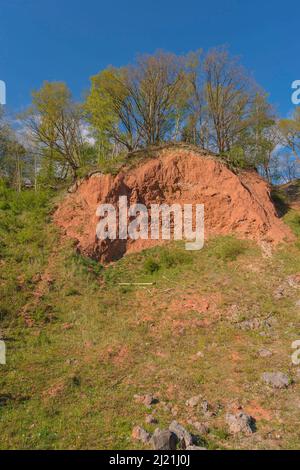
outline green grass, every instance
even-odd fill
[[[293,210],[290,210],[284,217],[284,221],[289,225],[292,230],[297,237],[300,237],[300,215],[297,211]]]
[[[292,288],[281,301],[274,299],[273,291],[288,275],[300,272],[300,253],[297,243],[281,248],[272,258],[263,258],[260,250],[255,244],[230,237],[218,237],[207,242],[203,250],[186,252],[182,243],[173,243],[127,256],[116,263],[105,266],[76,254],[72,243],[61,240],[51,222],[52,201],[48,194],[24,193],[17,195],[3,188],[0,213],[1,267],[0,289],[1,329],[7,345],[7,366],[0,366],[0,449],[130,449],[144,447],[131,439],[132,427],[138,424],[153,432],[155,425],[145,425],[144,418],[150,411],[134,401],[134,394],[149,392],[158,396],[160,401],[155,407],[160,428],[167,427],[174,418],[195,433],[188,420],[205,421],[200,409],[188,410],[184,401],[199,393],[213,405],[220,405],[216,416],[209,420],[210,433],[204,439],[209,449],[236,448],[297,448],[299,444],[298,418],[295,408],[300,385],[296,382],[287,390],[274,392],[260,382],[261,372],[279,369],[295,377],[290,357],[292,340],[299,339],[299,314],[295,305],[299,292]],[[224,417],[234,404],[257,409],[257,432],[251,437],[229,435]],[[271,318],[275,321],[271,328],[263,327],[258,330],[240,330],[237,323],[254,317]],[[271,358],[261,358],[257,352],[264,347],[275,352]],[[123,283],[148,282],[147,286],[119,285]],[[176,407],[176,418],[170,411]],[[195,356],[200,350],[204,357]],[[280,434],[280,439],[269,436]]]

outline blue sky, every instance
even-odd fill
[[[62,80],[67,82],[77,99],[89,88],[89,77],[110,64],[118,66],[132,62],[137,53],[150,52],[160,49],[179,53],[226,44],[232,54],[240,55],[243,63],[270,95],[270,101],[275,104],[280,114],[285,116],[293,107],[291,100],[291,82],[300,78],[300,42],[299,37],[300,15],[300,1],[232,0],[159,0],[64,0],[0,0],[0,79],[5,80],[7,87],[7,104],[10,109],[19,111],[29,104],[31,91],[41,86],[43,80]]]

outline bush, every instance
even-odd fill
[[[224,261],[232,261],[236,260],[238,256],[246,252],[247,248],[247,241],[237,239],[232,236],[227,236],[225,237],[217,238],[212,242],[211,249],[211,255],[215,257]]]
[[[188,252],[184,251],[173,251],[175,252],[168,251],[164,251],[161,256],[160,259],[161,263],[167,268],[172,268],[177,266],[180,265],[188,264],[192,262],[192,258],[190,254]]]
[[[147,258],[144,263],[144,269],[146,273],[148,273],[152,274],[160,269],[160,266],[157,261],[156,262],[154,258]]]
[[[300,235],[300,216],[296,211],[292,210],[290,210],[284,217],[284,221],[289,225],[291,229],[298,238]]]

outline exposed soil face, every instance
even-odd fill
[[[128,204],[143,203],[149,208],[151,204],[205,204],[205,239],[217,235],[235,234],[239,238],[251,239],[260,242],[267,242],[275,245],[288,239],[293,239],[289,229],[278,217],[270,197],[270,189],[265,181],[255,172],[242,172],[238,175],[229,170],[223,163],[212,157],[187,149],[176,148],[160,150],[155,157],[142,163],[138,167],[125,171],[121,171],[117,176],[96,174],[83,181],[75,192],[68,195],[60,205],[54,216],[54,220],[64,231],[68,237],[77,240],[79,249],[82,253],[105,262],[120,258],[126,253],[140,250],[162,242],[158,240],[98,240],[96,236],[96,227],[99,219],[96,215],[96,209],[100,204],[111,203],[117,206],[120,196],[127,196]]]

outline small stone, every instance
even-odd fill
[[[150,441],[151,437],[151,436],[149,433],[139,426],[135,426],[133,429],[132,434],[132,438],[136,440],[138,440],[144,443],[148,443]]]
[[[243,330],[255,330],[260,328],[261,327],[261,323],[260,319],[256,318],[252,318],[254,319],[243,321],[237,324],[238,327]]]
[[[201,403],[201,407],[204,415],[208,418],[215,416],[216,414],[213,410],[212,412],[212,407],[207,400],[205,400]]]
[[[196,395],[198,396],[194,396],[189,399],[185,402],[186,406],[193,407],[197,406],[199,403],[202,397],[200,396],[202,395]]]
[[[149,394],[145,395],[145,396],[143,400],[143,404],[147,406],[151,406],[153,404],[157,403],[157,401],[154,397],[153,395]]]
[[[157,424],[158,422],[158,420],[152,415],[147,415],[145,419],[145,422],[148,424]]]
[[[164,411],[169,412],[171,412],[172,407],[171,403],[168,403],[164,401],[160,402],[160,404]]]
[[[177,439],[175,434],[174,434],[169,430],[164,430],[156,429],[151,439],[152,448],[155,450],[176,450]]]
[[[300,299],[296,301],[295,304],[296,307],[300,307]]]
[[[151,394],[147,394],[143,395],[134,395],[134,398],[136,402],[143,404],[150,409],[151,405],[158,403],[158,399]]]
[[[270,350],[266,349],[264,349],[264,348],[259,351],[259,356],[264,357],[268,357],[272,356],[273,353]]]
[[[204,357],[204,353],[202,351],[198,351],[196,354],[196,358],[197,357],[203,358]]]
[[[262,378],[264,382],[271,386],[275,388],[283,389],[288,387],[290,383],[290,381],[289,377],[285,374],[281,372],[266,372],[262,374]]]
[[[250,416],[244,413],[241,412],[236,414],[232,414],[228,413],[225,418],[228,425],[231,433],[236,434],[241,432],[248,435],[252,434],[255,430],[255,419]]]
[[[192,423],[193,427],[197,430],[199,434],[203,435],[208,433],[209,432],[209,428],[207,424],[196,421]]]
[[[191,445],[187,447],[186,450],[196,450],[194,451],[199,450],[208,450],[204,447],[200,447],[195,445]]]
[[[275,299],[278,300],[284,297],[285,293],[285,291],[284,286],[279,286],[274,292],[273,294]]]
[[[173,420],[169,427],[169,430],[176,435],[181,446],[184,449],[193,444],[193,438],[191,434],[182,426],[181,426],[177,421]]]
[[[300,380],[300,368],[297,368],[295,371],[295,378],[299,380]]]
[[[207,400],[205,400],[201,403],[201,407],[204,413],[207,413],[209,411],[210,407],[210,406]]]
[[[298,288],[300,283],[300,274],[296,274],[288,276],[286,280],[288,285],[293,288]]]

